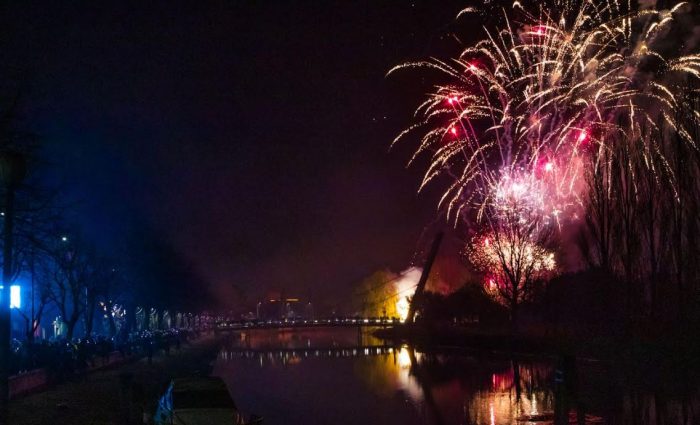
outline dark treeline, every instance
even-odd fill
[[[84,226],[78,202],[67,195],[72,189],[51,181],[51,160],[44,145],[47,141],[33,133],[23,118],[23,100],[14,87],[11,96],[4,96],[0,105],[0,151],[21,157],[26,172],[15,193],[12,267],[13,285],[21,286],[22,307],[13,309],[13,335],[19,338],[16,321],[24,321],[23,334],[31,342],[44,328],[46,337],[53,336],[48,330],[58,316],[62,330],[61,336],[67,339],[99,332],[111,337],[124,325],[129,329],[135,328],[137,306],[144,311],[190,312],[201,311],[209,303],[208,289],[190,262],[169,243],[152,225],[133,219],[121,241],[104,242],[95,231]],[[0,194],[4,200],[7,187],[3,184]]]
[[[661,149],[657,150],[643,144],[647,137],[611,145],[613,150],[604,162],[592,165],[586,179],[587,188],[585,224],[580,230],[578,244],[587,270],[595,270],[594,279],[605,280],[604,276],[613,277],[618,287],[611,290],[621,292],[621,308],[628,319],[651,318],[658,322],[686,322],[696,312],[700,287],[700,267],[698,261],[700,250],[700,153],[697,147],[684,141],[675,129],[660,126],[656,129],[639,129],[657,142]],[[696,94],[677,101],[685,103],[684,112],[691,115],[697,110],[700,102]],[[700,140],[700,129],[696,117],[690,116],[685,121],[692,140]]]

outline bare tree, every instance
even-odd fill
[[[553,251],[549,250],[553,240],[553,227],[545,222],[545,218],[532,204],[529,200],[517,193],[511,193],[492,205],[487,215],[488,219],[487,230],[478,236],[472,241],[469,253],[469,258],[473,265],[486,274],[486,290],[498,301],[509,309],[513,330],[517,329],[519,308],[524,303],[530,301],[539,293],[542,286],[556,271],[556,263]]]
[[[118,271],[113,261],[105,257],[92,257],[92,272],[85,283],[86,291],[86,307],[83,312],[86,336],[90,335],[94,328],[94,320],[96,311],[100,311],[100,316],[104,315],[108,320],[110,333],[113,337],[116,332],[116,324],[112,315],[113,309],[120,297],[122,286],[120,285]]]
[[[689,284],[693,282],[697,283],[699,269],[694,260],[700,253],[700,228],[698,220],[700,188],[697,183],[700,178],[700,156],[697,149],[693,149],[686,144],[674,129],[667,129],[667,134],[665,138],[667,149],[670,153],[670,167],[673,171],[675,177],[676,189],[674,198],[667,203],[669,211],[671,243],[670,253],[673,281],[676,292],[676,310],[680,321],[684,320],[687,308],[687,302],[686,298],[690,293]],[[685,121],[688,122],[688,130],[697,141],[700,136],[700,123],[691,115],[700,105],[700,98],[696,94],[687,96],[683,101],[686,107],[679,113],[689,115]]]
[[[77,237],[60,236],[52,245],[48,252],[51,261],[46,264],[43,271],[50,282],[49,297],[58,309],[67,328],[66,338],[71,339],[74,335],[75,327],[83,314],[89,306],[91,294],[91,289],[94,283],[96,271],[91,250]]]
[[[26,306],[21,312],[30,325],[27,331],[27,338],[31,343],[40,326],[42,317],[50,300],[50,290],[51,282],[41,271],[50,260],[49,247],[57,237],[53,232],[64,211],[57,207],[57,191],[44,189],[39,182],[30,180],[18,200],[20,204],[17,213],[15,246],[16,244],[16,274],[27,273],[30,284],[30,299]]]
[[[594,162],[587,169],[586,176],[587,192],[584,198],[584,208],[585,226],[580,230],[579,239],[579,247],[588,266],[602,269],[607,272],[611,271],[613,247],[612,249],[613,229],[612,216],[613,202],[610,189],[610,155],[605,149],[600,156],[600,162]]]
[[[691,259],[700,255],[700,206],[698,199],[700,192],[700,153],[678,134],[683,131],[694,140],[700,139],[700,122],[691,114],[699,107],[697,95],[691,94],[681,100],[688,105],[679,109],[676,121],[681,127],[651,125],[647,128],[639,128],[637,136],[621,136],[610,151],[604,151],[599,163],[593,164],[586,178],[588,189],[584,198],[585,222],[579,238],[579,247],[588,266],[601,268],[620,277],[625,286],[626,313],[633,316],[648,310],[652,316],[658,316],[662,300],[667,303],[673,298],[671,310],[679,313],[678,318],[683,319],[688,297],[692,292],[690,287],[697,284],[699,277],[698,268]],[[657,140],[658,144],[648,144],[648,140]]]

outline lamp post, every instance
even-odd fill
[[[31,320],[30,335],[27,336],[29,340],[33,345],[36,327],[34,326],[38,326],[35,322],[35,255],[34,244],[32,244],[31,249],[30,265],[31,281]],[[33,231],[33,225],[32,228]]]
[[[14,210],[15,193],[26,173],[26,161],[24,155],[15,151],[7,150],[0,153],[0,178],[4,187],[4,217],[2,233],[3,239],[2,289],[0,295],[0,425],[8,424],[9,386],[10,345],[11,329],[10,304],[10,288],[13,273],[12,269]]]

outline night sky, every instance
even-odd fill
[[[192,264],[222,304],[233,303],[238,296],[254,299],[272,289],[324,303],[334,303],[347,286],[380,267],[407,268],[417,250],[428,246],[435,229],[435,193],[416,195],[421,167],[404,170],[412,145],[388,154],[389,141],[411,120],[411,112],[425,89],[418,75],[387,79],[384,74],[396,63],[449,51],[459,44],[447,35],[463,2],[400,1],[246,1],[210,2],[71,2],[12,2],[3,9],[3,82],[21,90],[25,125],[41,137],[49,168],[43,171],[46,180],[63,188],[87,234],[106,250],[123,244],[126,236],[148,231]]]

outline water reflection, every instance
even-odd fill
[[[617,384],[610,371],[589,365],[579,366],[578,370],[567,361],[516,359],[491,354],[439,353],[422,352],[407,346],[390,346],[377,339],[348,330],[327,330],[313,329],[292,332],[260,331],[233,337],[222,347],[215,365],[215,373],[226,380],[238,404],[251,411],[265,416],[267,424],[368,424],[399,423],[403,425],[482,424],[496,425],[507,424],[650,424],[694,423],[699,411],[696,399],[691,398],[684,404],[674,400],[627,391]]]

